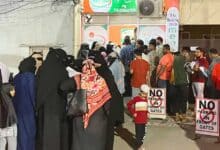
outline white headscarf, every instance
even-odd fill
[[[2,82],[4,83],[8,83],[9,82],[10,72],[6,65],[0,62],[0,68],[2,76]]]
[[[68,66],[67,68],[66,66],[66,69],[68,73],[68,75],[70,78],[76,76],[76,75],[80,75],[82,73],[78,72],[72,68]]]

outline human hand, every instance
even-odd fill
[[[15,95],[15,91],[14,87],[11,91],[10,89],[10,93],[11,97],[14,97]]]
[[[134,112],[133,117],[137,117],[137,113],[135,113]]]
[[[200,70],[199,69],[199,64],[197,64],[199,63],[195,64],[194,69],[196,71]]]

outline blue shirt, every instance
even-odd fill
[[[133,45],[127,45],[121,49],[120,54],[121,60],[125,67],[125,70],[128,71],[127,69],[129,69],[129,66],[131,62],[134,58],[134,54],[133,49],[134,49]]]

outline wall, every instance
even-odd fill
[[[136,15],[114,15],[110,16],[100,15],[95,15],[91,17],[93,17],[93,21],[92,24],[100,24],[117,25],[122,25],[127,24],[125,25],[140,24],[152,24],[150,25],[157,24],[165,24],[165,17],[158,18],[154,18],[146,17],[140,18],[137,13]]]
[[[28,46],[37,46],[35,45],[44,46],[60,46],[69,53],[73,53],[73,4],[69,3],[57,3],[50,1],[45,0],[37,2],[36,0],[26,2],[26,0],[22,2],[11,4],[4,8],[3,9],[1,4],[0,15],[0,61],[8,65],[13,72],[17,72],[17,67],[21,59],[29,55],[29,51]],[[14,9],[14,11],[10,11],[10,8]]]
[[[180,21],[181,25],[205,25],[216,24],[220,24],[220,15],[219,11],[220,5],[220,0],[180,0]]]

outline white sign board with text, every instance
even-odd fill
[[[148,97],[148,111],[150,115],[150,118],[154,118],[165,119],[166,117],[166,89],[160,88],[152,88],[149,90]]]
[[[196,134],[200,134],[214,136],[219,136],[219,102],[220,100],[212,99],[201,98],[197,98],[196,101]]]
[[[166,21],[166,43],[170,45],[172,53],[173,52],[177,52],[179,49],[179,11],[176,7],[172,7],[168,9]]]

